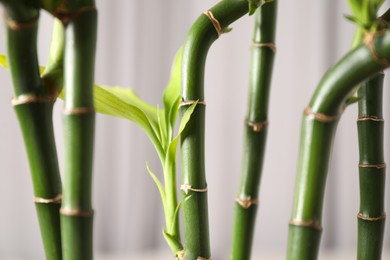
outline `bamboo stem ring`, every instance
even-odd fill
[[[334,115],[336,116],[331,115],[327,115],[322,113],[315,113],[310,107],[306,107],[305,111],[304,109],[304,114],[320,122],[326,123],[330,123],[335,121],[338,120],[339,116],[340,115]]]
[[[94,211],[93,210],[89,211],[85,211],[77,209],[71,210],[73,209],[69,209],[61,208],[60,211],[61,215],[68,216],[80,217],[84,217],[88,218],[89,217],[93,217],[94,213]]]
[[[64,7],[61,6],[61,7],[56,10],[53,12],[53,16],[54,16],[60,20],[65,24],[67,24],[69,21],[77,19],[82,15],[89,12],[97,12],[97,11],[96,7],[92,6],[90,6],[82,7],[75,11],[70,11]]]
[[[365,115],[361,115],[363,116],[359,116],[357,121],[359,122],[360,121],[371,121],[380,122],[384,122],[384,119],[377,116]]]
[[[259,133],[257,132],[261,132],[262,129],[269,124],[269,121],[267,120],[260,122],[255,122],[248,120],[245,121],[245,122],[248,126],[252,127],[253,131]]]
[[[369,164],[359,163],[359,168],[372,168],[381,169],[386,168],[386,164],[385,163],[381,164]]]
[[[357,216],[357,218],[362,220],[369,221],[378,221],[386,219],[386,214],[384,213],[381,215],[377,217],[370,217],[366,216],[362,213],[359,213]]]
[[[52,198],[46,198],[38,197],[34,197],[34,203],[43,204],[60,204],[62,200],[62,194],[58,194],[56,197]]]
[[[11,104],[14,106],[23,105],[21,104],[38,103],[52,103],[56,100],[54,98],[48,97],[42,97],[34,95],[20,95],[22,96],[15,97],[11,100]]]
[[[275,43],[271,42],[264,42],[266,43],[252,41],[251,46],[251,47],[258,48],[263,48],[265,47],[271,49],[275,54],[277,50],[276,44],[275,46]]]
[[[250,197],[242,197],[244,198],[238,197],[234,200],[243,208],[246,209],[250,208],[253,205],[259,205],[259,200],[257,199],[253,199],[249,196]]]
[[[305,227],[313,229],[320,231],[322,231],[322,228],[318,220],[312,219],[314,220],[305,220],[297,219],[293,219],[288,223],[291,225],[296,226]]]
[[[183,190],[186,195],[188,195],[189,191],[197,192],[200,193],[207,192],[208,190],[207,186],[206,188],[192,188],[192,185],[187,184],[183,184],[182,186],[181,184],[180,190]]]
[[[13,20],[6,19],[6,24],[9,29],[14,30],[21,30],[30,28],[36,26],[39,20],[39,14],[38,16],[28,21],[22,22],[13,21]]]

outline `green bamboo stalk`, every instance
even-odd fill
[[[287,259],[292,260],[312,260],[317,258],[321,232],[322,205],[330,153],[338,120],[343,109],[347,98],[360,82],[389,66],[390,31],[386,30],[381,34],[375,34],[372,40],[352,50],[346,55],[324,75],[317,88],[304,115],[302,122],[301,140],[298,164],[297,177],[292,216],[289,229],[289,237]]]
[[[210,258],[209,232],[208,221],[207,196],[207,186],[205,173],[204,150],[205,113],[204,92],[204,72],[207,53],[211,45],[229,24],[240,18],[248,12],[248,1],[244,0],[225,0],[220,2],[204,14],[199,17],[189,31],[184,47],[182,62],[182,101],[180,111],[181,116],[185,111],[184,107],[198,100],[199,102],[194,111],[185,129],[181,135],[181,143],[182,187],[184,199],[183,204],[185,243],[186,241],[184,259],[189,260],[194,260],[199,257]]]
[[[61,209],[61,224],[63,247],[63,259],[68,260],[93,260],[93,248],[92,244],[93,236],[93,212],[91,199],[92,195],[92,170],[95,114],[93,100],[93,90],[95,51],[96,47],[97,13],[95,8],[94,1],[70,1],[69,9],[54,12],[65,25],[65,41],[64,88],[65,92],[63,121],[65,154],[63,203]]]
[[[256,215],[258,204],[258,196],[267,134],[269,97],[275,50],[275,31],[276,23],[277,1],[273,1],[262,6],[257,12],[255,22],[255,28],[251,53],[252,57],[251,66],[248,109],[246,119],[242,165],[241,174],[241,179],[235,207],[235,213],[231,259],[236,260],[241,260],[250,259]]]
[[[55,97],[45,90],[40,77],[37,56],[37,33],[39,10],[22,4],[20,0],[12,3],[5,2],[6,12],[8,57],[14,88],[15,97],[13,102],[22,132],[29,161],[34,191],[34,199],[40,227],[46,258],[52,260],[61,259],[61,243],[59,210],[61,199],[61,184],[54,137],[52,121],[52,110]]]
[[[359,139],[359,154],[360,158],[359,167],[360,193],[360,208],[358,216],[358,243],[357,260],[381,260],[385,220],[384,206],[385,186],[385,170],[383,140],[384,130],[384,122],[382,112],[383,82],[384,75],[382,71],[363,83],[358,91],[359,103],[358,131]]]

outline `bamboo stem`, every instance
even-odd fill
[[[205,105],[201,103],[195,107],[195,109],[185,129],[181,135],[181,149],[182,181],[184,185],[189,185],[193,188],[181,193],[184,197],[183,205],[185,240],[186,244],[184,258],[187,260],[194,260],[199,257],[210,258],[209,234],[206,184],[204,153],[205,109]],[[221,32],[218,29],[218,23],[221,30],[248,12],[248,2],[245,0],[225,0],[220,2],[204,14],[200,16],[191,28],[187,36],[186,42],[184,46],[182,62],[182,100],[183,104],[189,104],[191,102],[197,100],[204,103],[204,72],[207,53],[211,45],[218,37]],[[180,109],[181,116],[183,114],[186,106],[182,105]],[[210,19],[210,12],[215,19]]]
[[[95,114],[93,103],[93,89],[95,52],[96,44],[97,14],[94,3],[90,3],[91,8],[86,12],[79,13],[77,9],[70,11],[63,11],[61,18],[66,27],[65,32],[65,65],[64,72],[65,102],[63,119],[65,155],[64,186],[63,201],[61,211],[61,220],[63,247],[63,256],[65,260],[89,260],[93,259],[92,233],[93,229],[92,188],[92,170]]]
[[[249,99],[245,131],[241,175],[241,179],[235,206],[235,213],[231,259],[236,260],[241,260],[250,259],[256,215],[258,204],[258,195],[264,156],[267,132],[269,95],[270,91],[274,57],[276,48],[274,46],[276,21],[277,1],[273,1],[265,4],[257,11],[255,22],[255,28],[251,52],[252,56],[250,76],[250,85],[248,99]]]
[[[353,90],[355,86],[370,76],[382,70],[389,65],[385,62],[389,59],[390,41],[390,31],[386,30],[379,34],[374,35],[372,39],[364,44],[352,50],[346,55],[324,75],[312,98],[309,106],[311,113],[307,113],[303,118],[296,184],[292,216],[289,231],[288,253],[287,260],[310,260],[317,259],[321,230],[322,206],[328,166],[331,148],[337,123],[337,119],[343,110],[344,102]],[[319,118],[333,118],[334,120],[323,121]]]
[[[379,73],[363,83],[358,91],[359,101],[359,115],[357,125],[358,125],[360,161],[359,166],[360,192],[360,208],[358,216],[358,243],[357,260],[381,260],[385,220],[384,204],[385,190],[385,171],[383,142],[384,128],[384,122],[382,114],[383,80],[385,74]]]
[[[37,212],[45,253],[47,259],[61,259],[61,242],[59,210],[61,199],[61,183],[54,137],[52,121],[52,111],[54,99],[44,88],[40,77],[37,56],[37,26],[39,10],[18,3],[5,3],[6,11],[8,57],[14,88],[15,97],[13,102],[22,132],[29,161],[34,191],[34,200]]]

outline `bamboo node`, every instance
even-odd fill
[[[187,101],[181,100],[179,104],[179,108],[185,106],[190,106],[195,103],[197,102],[197,106],[198,104],[202,105],[206,105],[206,102],[205,101],[193,100],[189,100]]]
[[[181,184],[180,190],[183,190],[186,195],[188,195],[189,191],[197,192],[201,193],[209,191],[208,190],[207,186],[206,188],[192,188],[192,185],[187,184],[183,184],[182,186]]]
[[[39,14],[38,16],[28,21],[23,22],[19,22],[11,20],[10,20],[6,18],[6,24],[9,29],[14,30],[21,30],[30,28],[36,26],[39,20]]]
[[[365,214],[359,213],[357,216],[357,218],[362,220],[369,221],[378,221],[386,219],[386,214],[384,213],[381,215],[377,217],[370,217],[363,215]]]
[[[89,217],[93,217],[94,213],[94,211],[93,210],[89,211],[85,211],[77,209],[71,210],[73,209],[69,209],[61,208],[60,211],[61,215],[68,216],[80,217],[84,217],[88,218]]]
[[[94,113],[96,111],[92,108],[86,107],[80,107],[76,108],[65,108],[63,111],[64,114],[67,115],[78,115]]]
[[[52,198],[46,198],[38,197],[34,197],[34,203],[45,204],[60,204],[62,200],[62,194],[58,194],[56,197]]]
[[[259,205],[259,200],[257,199],[253,199],[249,196],[250,197],[237,197],[235,200],[242,208],[247,209],[251,207],[253,205]]]
[[[54,103],[55,99],[56,98],[48,97],[42,97],[31,94],[27,94],[29,95],[23,95],[16,97],[12,98],[11,103],[14,106],[23,105],[21,104],[38,103]]]
[[[294,226],[305,227],[313,229],[320,231],[322,231],[322,227],[319,221],[315,219],[311,220],[293,219],[289,222],[289,224]]]
[[[89,6],[83,7],[80,8],[74,11],[70,11],[63,5],[62,5],[59,7],[52,13],[53,15],[54,16],[60,20],[65,24],[69,23],[72,20],[78,19],[80,16],[86,13],[91,12],[95,12],[97,11],[96,7]]]
[[[326,123],[330,123],[335,121],[338,120],[339,116],[340,115],[334,115],[336,116],[331,115],[327,115],[322,113],[315,113],[310,107],[306,107],[304,111],[304,114],[320,122]]]
[[[386,168],[386,164],[385,163],[381,164],[371,164],[359,163],[358,167],[361,168],[372,168],[381,169]]]
[[[376,62],[383,66],[388,67],[390,66],[390,62],[387,59],[379,57],[379,56],[375,49],[374,41],[375,37],[383,35],[386,31],[385,29],[381,29],[383,30],[367,32],[366,31],[363,42],[369,50],[370,51],[372,56]]]
[[[181,250],[177,252],[176,253],[176,259],[179,260],[184,260],[184,256],[185,250]]]
[[[266,120],[261,122],[254,122],[249,120],[245,120],[245,122],[248,126],[252,127],[253,131],[256,132],[260,132],[263,128],[269,124],[269,121]]]
[[[198,255],[197,260],[212,260],[211,256],[210,258],[206,258],[199,256]]]
[[[222,27],[219,21],[214,17],[213,13],[209,10],[207,12],[206,10],[203,14],[208,17],[215,29],[218,35],[218,37],[222,34],[231,31],[231,28],[222,28]]]
[[[272,42],[267,42],[265,43],[253,41],[252,40],[251,47],[256,48],[261,48],[265,47],[271,49],[275,54],[277,50],[276,44]]]
[[[359,116],[357,121],[359,122],[360,121],[371,121],[380,122],[384,122],[384,119],[377,116],[366,115],[362,115],[360,116]]]

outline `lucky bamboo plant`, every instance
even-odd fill
[[[240,181],[236,200],[231,259],[236,260],[250,259],[266,139],[268,122],[268,107],[275,48],[275,34],[277,7],[277,0],[222,0],[199,16],[190,29],[183,46],[177,53],[171,71],[171,77],[162,99],[162,107],[145,102],[128,88],[110,87],[93,84],[97,25],[97,12],[94,0],[0,0],[5,9],[7,30],[8,62],[1,56],[0,63],[11,71],[15,96],[12,102],[19,120],[30,164],[36,207],[47,259],[93,260],[92,239],[93,235],[92,174],[95,111],[134,122],[143,129],[153,144],[161,163],[162,174],[146,166],[159,191],[164,209],[165,225],[162,234],[176,259],[197,260],[211,259],[209,233],[205,160],[205,113],[204,78],[206,61],[209,48],[222,34],[230,31],[229,25],[246,14],[255,14],[255,26],[252,42],[250,80]],[[317,259],[321,230],[322,205],[330,152],[337,123],[346,106],[355,101],[359,102],[358,130],[359,134],[361,207],[358,216],[358,260],[380,259],[381,255],[384,227],[384,177],[382,99],[383,69],[390,66],[390,31],[387,27],[390,13],[376,17],[383,0],[350,0],[353,16],[348,18],[358,24],[352,50],[325,74],[304,113],[302,127],[297,180],[293,211],[289,229],[288,259],[294,260]],[[56,18],[48,64],[43,68],[39,68],[37,56],[37,24],[41,10],[46,10]],[[63,120],[65,153],[64,180],[61,184],[52,123],[52,108],[58,96],[64,100]],[[179,145],[181,154],[181,186],[176,188],[176,154]],[[179,221],[181,209],[183,213],[184,236],[182,236]],[[177,198],[181,189],[182,200]],[[175,132],[177,120],[179,127]]]
[[[381,71],[390,65],[388,61],[389,55],[389,30],[384,25],[389,17],[387,13],[377,20],[377,12],[383,1],[350,1],[354,15],[353,20],[358,23],[358,28],[354,42],[354,48],[326,73],[320,82],[310,102],[309,106],[305,109],[302,124],[301,141],[298,165],[298,172],[292,217],[290,224],[288,249],[287,258],[296,260],[309,259],[317,259],[320,237],[322,228],[321,223],[322,207],[329,157],[338,120],[362,81],[369,79],[361,86],[358,97],[359,101],[359,115],[358,119],[360,160],[359,166],[360,177],[361,204],[358,219],[359,234],[358,239],[358,259],[381,259],[384,221],[385,216],[383,210],[384,181],[383,142],[383,121],[381,109],[381,75]]]

